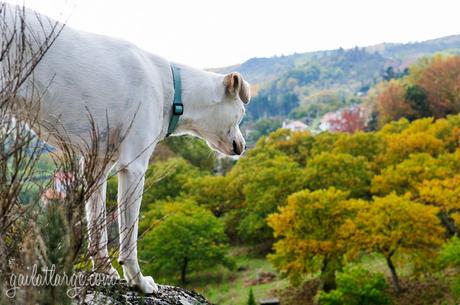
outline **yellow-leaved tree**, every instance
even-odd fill
[[[361,201],[359,210],[354,218],[349,218],[344,226],[349,238],[349,254],[356,255],[363,251],[370,253],[376,252],[384,256],[391,275],[393,286],[397,292],[401,291],[399,280],[394,261],[396,255],[403,254],[419,258],[433,257],[441,244],[444,231],[437,216],[438,208],[411,201],[408,196],[399,196],[393,193],[385,197],[375,197],[372,202]]]
[[[443,225],[446,227],[450,235],[460,234],[459,226],[460,224],[460,175],[456,175],[456,176],[442,180],[440,179],[434,179],[429,181],[425,181],[419,185],[418,189],[421,201],[427,204],[439,207],[440,211],[439,215]]]
[[[295,282],[300,282],[306,274],[321,271],[321,288],[327,291],[335,288],[335,272],[342,268],[342,256],[347,250],[347,245],[340,240],[340,228],[348,217],[354,213],[353,205],[346,205],[347,193],[333,188],[325,190],[319,190],[312,192],[307,189],[293,194],[288,198],[286,206],[279,208],[279,212],[269,216],[268,223],[273,229],[275,236],[279,240],[274,244],[275,253],[268,257],[279,270]]]

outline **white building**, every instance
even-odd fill
[[[297,120],[298,121],[292,121],[288,123],[283,121],[282,128],[289,129],[292,131],[304,131],[308,130],[308,125],[307,125],[302,122]]]

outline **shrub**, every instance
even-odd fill
[[[443,245],[438,258],[438,263],[443,267],[460,267],[460,240],[457,236],[453,236],[447,243]],[[451,287],[452,294],[456,297],[460,297],[460,275],[457,275],[453,280]]]
[[[382,273],[372,274],[368,271],[360,267],[348,267],[342,273],[337,273],[337,288],[328,293],[320,292],[319,299],[319,304],[324,305],[384,305],[391,304],[391,300],[386,291],[388,286]]]
[[[252,288],[251,288],[249,292],[248,301],[247,300],[247,305],[256,305],[256,303],[254,295]]]

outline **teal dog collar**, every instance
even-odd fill
[[[180,72],[180,68],[173,64],[171,64],[172,75],[173,77],[174,95],[172,111],[172,115],[169,124],[168,129],[167,136],[171,135],[177,127],[180,116],[184,113],[184,106],[182,102],[182,85]]]

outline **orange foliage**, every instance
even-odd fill
[[[399,81],[391,80],[387,85],[386,89],[377,97],[380,124],[395,120],[405,117],[413,112],[411,107],[405,100],[405,90]]]
[[[450,57],[444,58],[439,56],[434,58],[429,66],[422,72],[417,84],[425,89],[432,114],[436,117],[443,117],[447,115],[460,112],[460,57]]]

